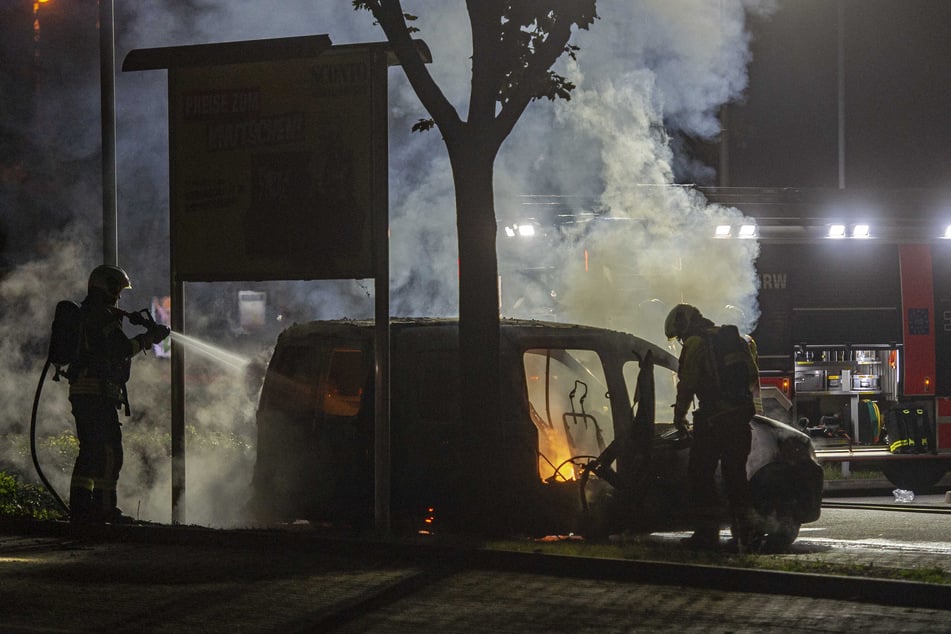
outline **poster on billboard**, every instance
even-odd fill
[[[183,281],[371,278],[374,274],[373,224],[375,214],[386,214],[386,59],[372,47],[335,47],[314,57],[169,68],[171,215],[171,245],[176,277]]]

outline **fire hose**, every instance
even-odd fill
[[[40,465],[37,454],[36,447],[36,426],[37,412],[43,384],[49,369],[52,364],[51,360],[47,358],[37,386],[33,405],[31,418],[30,439],[31,452],[33,463],[38,475],[46,488],[58,504],[62,509],[66,515],[69,515],[69,507],[57,493],[51,484],[47,479]]]

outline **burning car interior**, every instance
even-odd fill
[[[539,472],[543,481],[554,480],[573,480],[579,478],[583,465],[577,461],[599,457],[614,439],[614,430],[611,421],[611,406],[601,364],[595,352],[587,350],[534,349],[526,351],[523,357],[529,406],[532,420],[538,430]]]

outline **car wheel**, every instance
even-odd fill
[[[777,510],[765,515],[759,515],[752,541],[751,546],[754,551],[773,553],[783,552],[788,550],[798,537],[801,525],[794,517],[792,513],[781,510]]]
[[[756,518],[754,534],[756,538],[753,546],[758,550],[770,552],[779,552],[787,550],[798,537],[802,520],[810,515],[803,512],[812,506],[803,502],[810,496],[809,489],[804,488],[802,473],[792,466],[784,463],[775,462],[766,465],[756,473],[750,481]]]

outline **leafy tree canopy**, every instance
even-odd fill
[[[470,121],[498,119],[502,140],[508,134],[528,104],[535,99],[569,99],[575,84],[550,69],[563,53],[573,58],[579,48],[569,43],[573,28],[588,29],[597,17],[595,0],[467,0],[466,5],[473,31],[473,81],[469,112]],[[399,49],[410,44],[411,34],[419,31],[412,23],[418,18],[403,9],[400,0],[352,0],[353,8],[371,11],[395,48],[417,93],[441,129],[459,122],[454,110],[435,87],[421,63],[417,66],[402,57]],[[433,127],[433,120],[419,120],[413,130],[424,130]],[[438,98],[426,98],[437,92]]]

